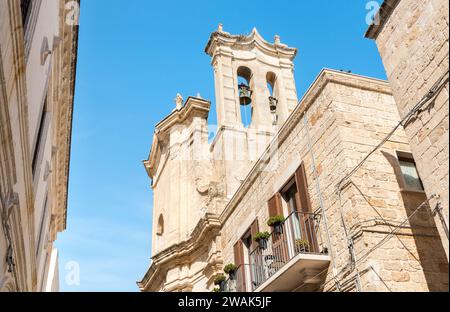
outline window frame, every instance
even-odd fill
[[[425,188],[419,172],[417,166],[417,164],[414,158],[412,153],[408,152],[400,151],[396,151],[400,182],[400,192],[404,192],[425,193]],[[401,162],[404,162],[413,164],[416,170],[421,189],[419,189],[411,188],[407,183],[402,169]]]

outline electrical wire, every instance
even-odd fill
[[[337,183],[337,194],[339,198],[340,215],[348,245],[350,256],[350,265],[347,266],[337,274],[337,276],[348,271],[347,268],[350,267],[350,272],[356,268],[356,286],[360,285],[360,275],[357,264],[366,259],[370,254],[383,245],[392,237],[396,235],[400,228],[407,222],[422,208],[427,204],[429,204],[430,200],[436,197],[434,194],[423,203],[416,208],[416,210],[401,223],[394,228],[391,228],[391,232],[367,252],[357,259],[353,249],[353,243],[349,235],[343,214],[341,195],[342,190],[349,185],[354,183],[351,181],[344,184],[347,180],[358,171],[366,161],[390,139],[401,126],[405,127],[409,124],[414,116],[423,111],[423,107],[438,95],[441,90],[443,89],[445,84],[449,79],[448,75],[450,71],[447,71],[432,87],[428,93],[416,104],[394,128],[381,140],[379,144],[368,153],[356,166]],[[324,288],[330,281],[329,281],[319,286]],[[314,277],[320,276],[323,272],[328,270],[328,268],[320,273]],[[376,211],[381,217],[384,221],[384,218]],[[303,287],[303,284],[296,289]]]
[[[386,143],[401,126],[406,126],[417,113],[422,111],[422,108],[430,101],[443,89],[444,85],[449,79],[448,75],[450,71],[447,71],[432,87],[428,93],[408,112],[405,116],[385,137],[374,149],[370,152],[343,178],[337,183],[339,190],[346,186],[342,184],[349,179],[370,157],[372,155]]]

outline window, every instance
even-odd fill
[[[156,234],[159,236],[162,236],[164,233],[164,219],[162,213],[159,217],[158,222],[157,230]]]
[[[257,244],[254,239],[255,235],[259,232],[259,227],[258,220],[255,220],[247,231],[242,237],[234,246],[234,252],[235,264],[239,269],[242,275],[237,285],[237,291],[242,292],[247,290],[247,285],[252,285],[251,287],[253,288],[257,286],[255,282],[256,278],[257,280],[259,260],[256,256],[254,252],[257,247]]]
[[[44,203],[43,210],[41,217],[39,234],[38,239],[37,249],[36,252],[36,258],[37,256],[39,262],[39,258],[41,250],[42,250],[45,245],[43,245],[45,232],[46,232],[47,223],[48,211],[48,195],[46,195]]]
[[[289,244],[296,246],[298,245],[292,243],[300,240],[308,242],[310,252],[317,252],[319,248],[316,235],[316,224],[309,194],[306,172],[304,163],[302,163],[293,176],[275,196],[270,199],[268,203],[270,217],[278,215],[284,215],[287,219],[285,225],[287,231],[278,236],[274,234],[273,239],[273,250],[279,250],[278,254],[282,256],[284,263],[290,258],[284,245]],[[295,253],[304,252],[304,249],[295,247]],[[283,214],[283,205],[285,209]]]
[[[21,0],[21,9],[22,19],[24,30],[32,6],[32,0]]]
[[[32,163],[32,169],[33,177],[35,177],[37,172],[40,165],[41,157],[43,146],[45,143],[45,138],[47,134],[48,125],[47,116],[47,99],[46,97],[44,104],[39,122],[38,129],[38,131],[36,141],[34,148]]]
[[[267,86],[267,87],[269,94],[268,100],[272,121],[273,125],[276,125],[278,122],[278,109],[277,111],[278,103],[278,97],[276,85],[276,79],[277,81],[276,75],[272,72],[268,72],[266,76]]]
[[[409,153],[397,152],[398,159],[404,183],[403,188],[410,191],[424,191],[424,187],[417,170],[416,164],[413,158],[412,154]]]

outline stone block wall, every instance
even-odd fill
[[[405,116],[430,90],[437,82],[439,86],[437,93],[410,122],[405,125],[405,130],[428,196],[435,194],[440,196],[439,202],[442,206],[445,226],[437,215],[436,222],[448,256],[448,238],[444,228],[448,227],[449,215],[448,211],[449,207],[449,165],[449,83],[448,79],[449,63],[449,2],[445,0],[410,0],[390,1],[385,1],[387,14],[381,18],[380,27],[373,26],[369,29],[367,37],[375,39],[385,67],[401,117]],[[436,207],[437,201],[433,201],[432,206]]]
[[[372,79],[327,70],[322,72],[282,130],[277,152],[276,163],[274,171],[261,171],[245,181],[222,215],[221,247],[224,263],[234,262],[233,247],[257,217],[261,231],[270,230],[265,223],[268,218],[267,201],[288,181],[303,160],[305,164],[313,210],[320,209],[321,198],[328,227],[322,226],[322,237],[331,239],[327,242],[333,260],[327,272],[323,272],[323,280],[314,290],[334,291],[338,286],[343,291],[354,291],[358,288],[355,282],[358,274],[361,288],[366,291],[411,290],[448,290],[448,275],[443,273],[446,260],[432,218],[427,218],[428,211],[421,212],[419,228],[414,227],[414,219],[406,220],[400,232],[388,239],[386,244],[371,252],[371,248],[379,244],[381,240],[408,217],[408,212],[415,210],[415,205],[424,200],[423,194],[418,194],[419,199],[414,200],[414,195],[402,194],[390,155],[395,155],[397,150],[409,152],[409,145],[403,129],[399,129],[382,148],[372,155],[351,178],[352,183],[342,189],[341,201],[337,194],[338,183],[349,172],[369,153],[398,122],[399,118],[387,83]],[[357,265],[355,269],[348,270],[350,255],[341,216],[341,209],[346,228],[354,242]],[[423,251],[433,249],[433,260]],[[339,286],[332,280],[334,274],[339,278]],[[307,290],[306,285],[301,284],[297,291]],[[312,153],[308,149],[311,141]],[[316,169],[314,173],[313,156]]]

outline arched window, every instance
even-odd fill
[[[274,90],[276,79],[276,75],[272,72],[268,72],[266,76],[267,86],[267,87],[269,91],[270,96],[274,96]]]
[[[239,97],[241,117],[242,124],[246,127],[249,127],[252,121],[253,111],[252,102],[253,102],[252,80],[252,74],[251,70],[247,67],[242,66],[238,68],[237,73],[238,79]]]
[[[269,96],[268,101],[270,108],[272,119],[273,124],[276,125],[278,122],[278,110],[277,112],[278,104],[278,96],[277,87],[276,85],[277,79],[276,75],[272,72],[268,72],[266,76],[267,86]]]
[[[159,217],[157,226],[157,230],[156,234],[159,236],[162,236],[164,233],[164,218],[162,214]]]

